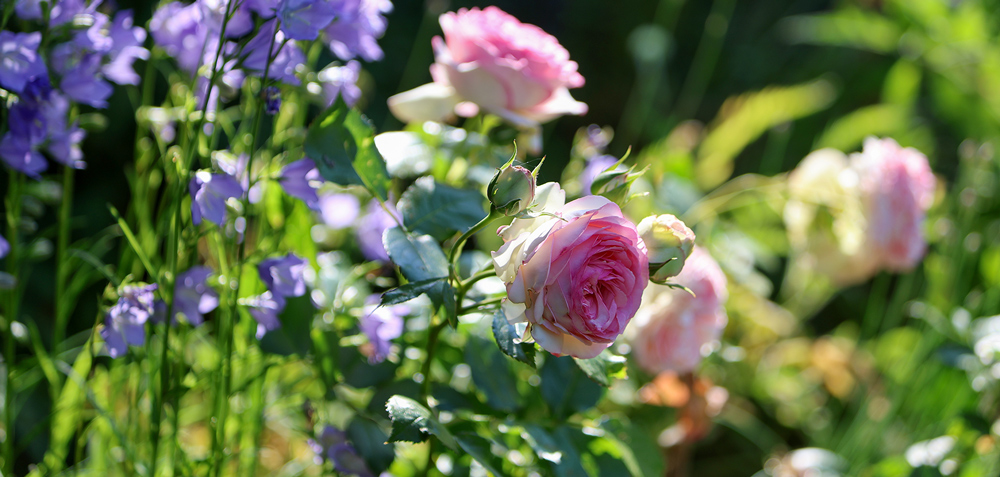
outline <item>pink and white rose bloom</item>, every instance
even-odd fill
[[[695,247],[680,273],[672,281],[687,287],[695,294],[661,285],[651,284],[643,296],[643,302],[628,334],[633,353],[639,365],[648,372],[655,374],[668,371],[683,373],[692,372],[702,359],[706,345],[718,340],[728,320],[723,306],[728,296],[725,275],[715,260],[703,249]]]
[[[891,138],[881,139],[867,138],[861,153],[853,158],[858,172],[863,199],[867,209],[869,246],[874,256],[880,257],[885,269],[892,271],[906,271],[916,266],[924,256],[926,248],[923,226],[927,211],[933,204],[936,180],[925,155],[913,148],[904,148]]]
[[[480,109],[499,116],[521,128],[536,129],[542,123],[566,114],[582,115],[588,111],[587,105],[572,98],[568,89],[583,86],[585,80],[579,72],[577,63],[569,59],[569,53],[555,38],[536,26],[523,23],[495,6],[482,9],[474,8],[445,13],[439,19],[445,37],[432,39],[436,61],[430,68],[434,82],[389,98],[389,107],[396,117],[406,122],[425,121],[443,121],[454,112],[457,105],[460,115],[473,115]]]
[[[564,191],[555,183],[548,183],[538,187],[531,211],[537,218],[517,219],[499,231],[506,244],[492,254],[496,273],[506,284],[508,296],[503,308],[508,319],[514,325],[525,324],[524,340],[533,339],[544,349],[556,355],[569,355],[579,358],[592,358],[611,345],[623,331],[637,311],[649,277],[646,248],[633,223],[624,217],[618,205],[601,196],[588,196],[566,204]]]

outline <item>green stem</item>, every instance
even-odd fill
[[[23,278],[20,274],[20,246],[18,233],[21,217],[21,194],[24,183],[24,175],[12,172],[9,175],[9,185],[6,203],[7,219],[7,237],[10,247],[6,261],[7,272],[19,282],[7,293],[7,303],[3,324],[4,342],[3,351],[6,374],[4,398],[4,410],[3,417],[5,436],[3,447],[3,467],[5,475],[14,475],[14,463],[15,459],[14,442],[15,438],[14,387],[13,377],[16,355],[16,343],[13,332],[12,326],[18,315],[20,292]]]
[[[421,399],[426,402],[430,394],[431,384],[431,365],[434,356],[437,343],[440,333],[448,324],[447,319],[442,321],[430,327],[426,347],[426,353],[425,360],[422,364],[421,371],[423,378],[421,385]]]
[[[459,309],[458,315],[463,315],[477,310],[481,308],[501,303],[505,297],[502,296],[482,301]]]
[[[69,312],[66,301],[66,283],[69,270],[67,263],[67,252],[69,240],[72,201],[74,168],[70,166],[64,166],[62,198],[59,216],[56,271],[55,310],[55,324],[53,348],[58,350],[63,342],[68,324]]]
[[[459,292],[467,292],[475,283],[484,279],[497,276],[494,267],[489,267],[480,271],[468,278],[460,282],[459,287]]]

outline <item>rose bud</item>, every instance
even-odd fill
[[[532,172],[523,167],[508,163],[496,173],[489,185],[487,191],[487,196],[494,208],[508,216],[513,216],[527,209],[534,199],[536,183]]]
[[[668,214],[647,217],[640,222],[637,228],[647,248],[649,261],[650,280],[656,283],[663,283],[668,279],[680,273],[694,246],[695,235],[691,229],[675,216]]]

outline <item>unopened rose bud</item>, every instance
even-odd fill
[[[532,172],[523,167],[509,164],[499,170],[488,186],[487,195],[494,208],[508,216],[513,216],[527,209],[534,200],[536,184]]]
[[[686,260],[690,255],[694,245],[695,233],[674,215],[665,214],[656,216],[648,216],[639,223],[637,229],[646,246],[649,263],[650,280],[656,283],[662,283],[680,273]]]

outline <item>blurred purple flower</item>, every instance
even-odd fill
[[[328,227],[335,229],[345,228],[351,226],[360,214],[360,202],[358,198],[352,194],[342,193],[336,193],[332,194],[324,194],[319,197],[319,207],[323,221]]]
[[[382,239],[385,230],[398,224],[393,216],[399,217],[394,205],[386,204],[392,215],[386,212],[376,199],[372,199],[366,207],[366,213],[360,220],[356,229],[356,234],[359,247],[364,257],[370,261],[389,262],[389,257],[384,247]]]
[[[383,361],[388,355],[391,349],[391,340],[400,337],[403,331],[403,317],[410,312],[409,308],[404,305],[398,305],[386,307],[373,304],[365,307],[365,316],[361,318],[359,325],[360,330],[364,333],[374,348],[369,359],[369,363],[377,363]]]
[[[286,256],[267,259],[262,261],[258,266],[258,271],[261,279],[270,291],[277,297],[295,297],[304,295],[306,291],[304,273],[308,265],[308,261],[291,253]]]
[[[101,3],[100,1],[94,1],[90,6],[86,5],[86,0],[62,0],[55,2],[49,2],[52,6],[50,14],[50,26],[57,26],[71,21],[76,15],[86,13],[93,14]]]
[[[69,110],[69,102],[64,96],[52,90],[45,77],[36,77],[26,84],[18,102],[12,105],[9,111],[9,130],[0,141],[0,157],[12,168],[35,178],[48,167],[39,150],[44,148],[57,162],[79,169],[85,168],[79,145],[86,134],[75,123],[67,126],[67,117]]]
[[[342,0],[339,5],[339,9],[336,20],[324,29],[331,51],[341,59],[346,60],[360,57],[368,61],[382,60],[383,53],[376,40],[384,34],[387,25],[387,21],[384,15],[392,11],[392,3],[388,0]]]
[[[256,334],[257,340],[262,339],[265,334],[281,327],[279,316],[284,309],[286,302],[282,296],[275,295],[270,290],[262,294],[242,300],[244,304],[250,308],[250,314],[258,323]]]
[[[9,253],[10,249],[10,245],[8,241],[0,234],[0,258],[4,257]]]
[[[203,170],[197,172],[189,184],[189,191],[192,198],[192,220],[195,225],[199,225],[203,218],[217,225],[222,225],[226,218],[226,200],[230,198],[239,198],[243,196],[244,189],[234,177],[227,174],[214,174]]]
[[[117,303],[107,313],[104,328],[100,331],[112,359],[126,354],[128,346],[140,346],[144,344],[145,334],[144,327],[145,323],[162,319],[161,315],[164,310],[162,301],[156,300],[153,293],[157,288],[156,284],[141,286],[123,286],[119,293],[120,297]]]
[[[133,14],[130,9],[117,12],[109,30],[109,35],[112,42],[112,46],[109,52],[110,60],[103,68],[103,72],[106,77],[117,84],[128,84],[135,85],[139,84],[140,79],[133,69],[133,64],[136,59],[148,59],[149,55],[148,50],[142,47],[147,35],[143,28],[134,26],[133,21]]]
[[[219,303],[219,294],[207,284],[207,280],[213,272],[208,266],[194,266],[177,277],[174,294],[174,315],[180,313],[184,314],[186,321],[193,326],[199,326],[204,322],[203,315],[215,309]]]
[[[80,48],[70,43],[58,45],[53,51],[53,67],[62,77],[59,87],[69,98],[77,102],[99,108],[107,108],[107,99],[113,92],[112,86],[104,80],[101,72],[103,65],[103,55],[99,53],[86,53]]]
[[[353,106],[360,99],[361,91],[357,84],[361,68],[360,62],[352,60],[343,66],[329,66],[318,73],[317,78],[322,87],[322,94],[326,102],[327,107],[331,106],[336,100],[339,94],[348,106]]]
[[[243,60],[243,67],[262,75],[266,69],[268,78],[276,79],[292,85],[299,85],[300,81],[295,74],[297,67],[304,63],[306,57],[294,41],[286,41],[286,35],[281,31],[275,32],[275,19],[262,24],[257,35],[248,42],[243,50],[246,54]],[[271,57],[271,65],[267,66],[269,53]]]
[[[316,439],[309,439],[308,444],[316,454],[316,465],[322,464],[323,460],[327,460],[332,463],[336,471],[346,475],[362,477],[375,477],[366,462],[357,453],[354,447],[347,440],[347,436],[345,432],[332,426],[326,425]]]
[[[18,94],[22,93],[26,85],[32,78],[41,77],[47,77],[47,71],[43,58],[37,53],[41,40],[41,32],[25,33],[14,33],[7,31],[0,31],[0,86]]]
[[[319,208],[319,198],[317,194],[318,185],[321,185],[323,180],[313,160],[309,158],[303,158],[287,165],[280,171],[280,184],[287,194],[303,201],[309,207],[315,210]]]
[[[170,2],[155,11],[149,25],[149,29],[156,44],[165,50],[167,54],[174,58],[182,69],[193,75],[201,64],[205,55],[210,51],[214,54],[217,35],[211,35],[213,27],[198,3],[184,5],[179,2]]]
[[[591,186],[594,180],[598,175],[616,164],[620,160],[610,155],[600,155],[588,159],[584,170],[580,176],[581,194],[585,196],[591,195]]]
[[[247,199],[252,204],[259,203],[262,196],[262,184],[256,180],[258,174],[255,174],[253,186],[250,186],[250,175],[247,170],[249,163],[249,155],[241,153],[238,157],[231,154],[219,154],[213,156],[215,164],[218,168],[227,174],[234,177],[241,185],[244,191],[247,191]]]
[[[280,111],[281,101],[281,93],[280,89],[274,86],[268,86],[265,91],[265,112],[269,115],[276,115]]]
[[[320,30],[328,25],[338,14],[337,9],[328,0],[280,0],[277,9],[277,17],[281,22],[281,30],[290,38],[296,40],[315,40],[319,36]]]

